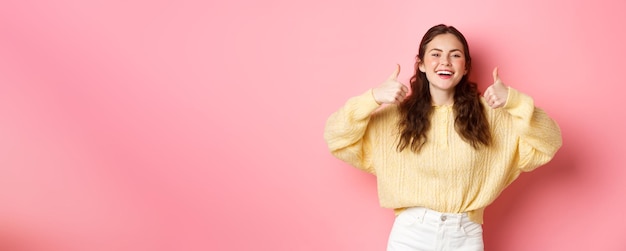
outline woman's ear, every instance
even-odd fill
[[[419,72],[425,73],[425,71],[426,71],[424,66],[420,59],[418,57],[416,64],[418,68],[421,71]]]

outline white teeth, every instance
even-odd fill
[[[448,71],[437,71],[436,73],[440,75],[452,75],[452,72]]]

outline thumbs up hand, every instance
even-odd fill
[[[400,83],[397,79],[400,72],[400,65],[397,65],[397,68],[389,78],[379,86],[373,89],[372,93],[376,102],[379,104],[397,104],[403,101],[407,95],[409,90],[404,84]]]
[[[505,105],[507,101],[508,97],[508,87],[504,85],[498,74],[498,68],[496,67],[493,72],[494,83],[486,89],[483,95],[487,102],[490,107],[494,109],[499,108]]]

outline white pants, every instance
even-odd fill
[[[397,216],[394,222],[389,238],[387,250],[394,251],[483,251],[484,247],[482,235],[483,232],[481,224],[470,221],[466,213],[459,214],[443,213],[420,207],[416,207],[406,209]]]

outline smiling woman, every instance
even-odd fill
[[[453,100],[451,96],[447,95],[449,89],[454,88],[468,72],[467,66],[471,62],[469,58],[469,51],[467,54],[463,51],[468,51],[468,48],[462,44],[457,35],[446,33],[435,37],[428,43],[425,55],[422,57],[423,61],[418,58],[420,72],[425,73],[428,78],[433,89],[433,104],[440,105],[452,104]]]
[[[351,99],[328,119],[324,135],[331,153],[338,158],[358,168],[376,175],[378,184],[380,205],[394,209],[397,215],[388,240],[388,250],[484,250],[482,227],[484,209],[496,199],[500,192],[524,171],[530,171],[550,161],[562,144],[559,126],[544,112],[535,106],[532,98],[504,85],[495,68],[493,84],[486,89],[484,98],[480,96],[476,85],[468,80],[471,64],[469,47],[463,35],[453,26],[437,25],[428,30],[420,43],[415,72],[410,81],[411,94],[406,86],[398,81],[399,68],[381,85]]]
[[[421,37],[433,24],[448,23],[463,31],[471,47],[470,81],[477,83],[481,94],[493,83],[491,72],[497,64],[503,82],[528,95],[560,125],[564,143],[550,163],[528,174],[522,174],[485,210],[483,238],[486,250],[625,250],[625,222],[609,218],[626,212],[625,194],[626,158],[624,151],[626,120],[622,121],[625,87],[615,73],[623,72],[626,51],[625,0],[575,1],[539,1],[451,0],[444,7],[437,1],[283,1],[130,0],[126,1],[26,0],[2,2],[0,13],[0,250],[128,251],[211,250],[342,250],[381,251],[386,247],[395,211],[377,206],[376,177],[349,167],[329,154],[321,133],[327,118],[355,93],[379,86],[392,73],[397,62],[404,67],[395,80],[405,84],[405,100],[421,91],[409,83],[410,76],[420,77],[413,68]],[[474,125],[454,119],[455,104],[435,106],[428,99],[422,108],[432,109],[427,121],[431,124],[423,147],[413,154],[409,143],[402,154],[449,165],[433,165],[426,161],[409,165],[410,157],[395,158],[397,142],[382,142],[389,145],[366,154],[380,179],[395,171],[407,196],[396,191],[393,181],[380,183],[383,206],[442,204],[445,211],[473,210],[488,192],[476,186],[489,187],[484,173],[472,173],[465,160],[478,158],[470,152],[455,151],[459,142],[467,146],[460,133]],[[519,97],[506,89],[509,102],[491,112],[501,99],[482,103],[488,119],[491,113],[526,114]],[[378,106],[367,92],[365,105],[353,108],[371,115],[370,128],[375,129],[391,104]],[[511,145],[497,145],[497,134],[509,132],[496,119],[487,121],[493,139],[490,147],[507,151]],[[520,138],[520,157],[537,142],[529,140],[547,135]],[[420,214],[414,209],[400,215],[397,221],[408,224]],[[465,233],[474,234],[482,230],[474,225],[463,226]],[[447,178],[436,173],[453,172],[455,168],[460,178]],[[486,172],[516,172],[504,165]],[[421,174],[417,189],[404,189]],[[399,139],[398,130],[380,140]],[[506,116],[504,121],[520,121],[526,117]],[[458,73],[449,65],[440,72]],[[453,205],[452,195],[464,198]],[[391,168],[393,163],[414,168]],[[365,147],[379,143],[365,140]],[[422,62],[431,55],[424,50]],[[390,131],[396,122],[386,122]]]

